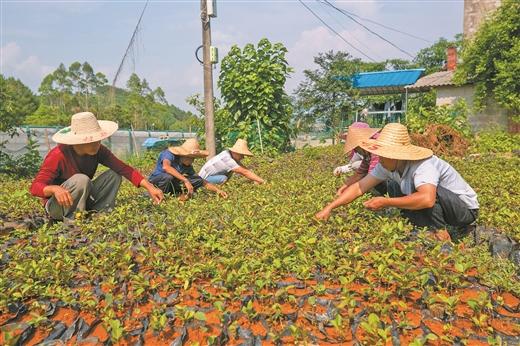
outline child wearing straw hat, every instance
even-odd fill
[[[206,162],[199,172],[200,177],[213,184],[224,184],[231,176],[233,172],[243,176],[257,184],[262,184],[266,181],[245,167],[240,163],[245,156],[253,156],[248,147],[246,139],[238,139],[235,144],[231,147],[212,158]]]
[[[118,125],[111,121],[97,120],[93,113],[87,112],[82,112],[73,115],[71,119],[71,126],[62,129],[51,137],[58,145],[48,153],[30,188],[32,195],[43,198],[46,211],[51,219],[57,220],[72,219],[76,211],[94,210],[99,211],[114,207],[116,198],[123,176],[136,186],[145,188],[156,205],[164,198],[162,192],[151,184],[136,170],[115,157],[110,150],[101,144],[102,140],[108,138],[118,129]],[[93,179],[99,163],[110,169]]]
[[[356,183],[350,186],[336,199],[316,214],[316,219],[327,220],[332,210],[342,205],[346,205],[365,193],[378,184],[389,179],[388,190],[390,197],[374,197],[363,203],[369,210],[377,210],[388,207],[395,207],[401,209],[402,215],[409,219],[414,225],[434,229],[444,229],[448,226],[454,226],[468,231],[477,219],[479,206],[476,193],[450,164],[435,156],[430,149],[412,145],[407,129],[403,124],[391,123],[385,126],[377,139],[371,139],[363,142],[359,145],[365,150],[379,156],[380,162],[368,175]]]
[[[158,158],[155,170],[151,174],[149,178],[150,182],[155,185],[165,193],[176,195],[180,195],[179,199],[184,201],[190,198],[195,191],[202,187],[214,192],[223,198],[227,198],[227,194],[214,185],[209,183],[196,174],[192,164],[196,158],[203,158],[208,155],[208,151],[200,149],[199,143],[196,138],[189,138],[180,146],[176,146],[170,147],[161,152]],[[186,190],[184,194],[182,184],[183,184]]]
[[[338,189],[337,193],[338,197],[346,188],[360,180],[370,172],[376,166],[379,161],[379,157],[364,150],[359,145],[360,143],[371,138],[377,138],[380,129],[376,128],[370,128],[369,125],[363,122],[354,122],[349,128],[347,133],[345,135],[345,143],[344,152],[351,157],[351,161],[356,156],[360,157],[359,164],[356,165],[354,174],[345,180],[345,183]],[[386,194],[386,183],[381,183],[375,187],[378,194]],[[353,169],[349,166],[349,170]]]

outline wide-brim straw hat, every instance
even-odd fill
[[[344,153],[348,153],[360,145],[360,143],[369,139],[377,133],[381,129],[377,128],[362,128],[354,127],[350,126],[346,135],[346,139],[344,149]]]
[[[247,156],[253,156],[253,153],[249,150],[248,145],[246,140],[242,139],[237,139],[237,140],[234,145],[230,148],[227,149],[233,152]]]
[[[52,136],[52,140],[57,143],[69,145],[87,144],[103,140],[109,137],[118,130],[118,124],[112,121],[102,120],[97,120],[94,114],[90,112],[81,112],[73,115],[71,119],[71,125],[60,130]]]
[[[404,125],[397,123],[388,123],[382,130],[377,139],[370,139],[365,141],[360,144],[360,147],[369,152],[385,158],[400,160],[421,160],[431,157],[433,154],[432,150],[423,147],[412,145],[408,131]]]
[[[168,148],[174,155],[190,157],[195,158],[202,158],[208,156],[209,152],[206,150],[201,150],[198,142],[196,138],[190,138],[185,141],[182,145],[178,146],[173,146]]]

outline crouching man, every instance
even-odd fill
[[[117,130],[118,126],[115,122],[109,121],[97,120],[93,113],[83,112],[72,115],[71,125],[57,132],[52,138],[58,145],[48,153],[30,188],[31,195],[43,198],[46,211],[51,219],[57,220],[72,219],[76,211],[86,211],[90,210],[101,211],[114,207],[116,198],[123,176],[136,186],[145,188],[155,204],[159,204],[163,198],[163,193],[152,185],[136,170],[115,157],[110,150],[101,144],[101,140],[108,138]],[[93,179],[99,163],[110,169]]]
[[[379,164],[364,178],[345,189],[341,195],[315,215],[317,219],[324,220],[328,219],[332,210],[342,205],[346,205],[365,193],[381,182],[388,180],[388,193],[390,197],[376,197],[364,202],[364,206],[371,210],[377,210],[388,207],[395,207],[401,209],[401,213],[416,226],[439,230],[445,229],[448,225],[467,230],[477,219],[479,206],[476,193],[450,164],[435,156],[430,149],[412,145],[406,127],[401,124],[392,123],[385,126],[377,139],[371,139],[360,143],[361,148],[371,153],[379,156]]]
[[[206,162],[199,172],[200,176],[210,183],[219,185],[223,184],[229,180],[233,173],[241,175],[257,184],[262,184],[266,182],[253,172],[245,167],[240,163],[245,156],[253,156],[247,145],[247,141],[242,139],[238,139],[233,147],[223,151]]]
[[[194,172],[193,163],[195,158],[203,158],[208,155],[208,151],[200,149],[198,141],[194,138],[189,138],[180,146],[170,147],[162,151],[159,155],[155,169],[149,177],[150,182],[166,193],[175,195],[179,195],[179,199],[184,201],[190,198],[196,190],[203,187],[216,193],[223,198],[227,198],[227,194],[214,185],[209,183]]]

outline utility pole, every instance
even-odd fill
[[[212,63],[210,57],[211,38],[210,17],[212,13],[208,13],[208,0],[201,0],[202,39],[203,45],[203,61],[204,83],[205,122],[205,130],[206,148],[209,152],[208,159],[216,155],[215,133],[214,120],[213,86],[212,71]]]

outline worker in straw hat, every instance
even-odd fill
[[[338,176],[337,172],[338,168],[342,172],[354,170],[354,174],[347,178],[342,186],[338,189],[337,193],[338,197],[344,190],[364,177],[376,166],[379,161],[379,157],[366,151],[359,146],[360,143],[371,138],[377,138],[380,129],[376,128],[370,128],[368,124],[363,122],[355,122],[348,128],[348,132],[344,135],[345,143],[344,152],[350,157],[351,161],[345,166],[337,167],[334,172],[336,176]],[[378,194],[386,194],[386,182],[383,182],[375,187]],[[356,156],[360,158],[354,165],[350,163]]]
[[[193,165],[194,159],[199,158],[203,158],[208,155],[208,151],[200,149],[199,143],[196,138],[189,138],[181,146],[172,146],[162,151],[159,155],[155,169],[151,174],[149,178],[150,182],[155,185],[165,193],[179,195],[179,200],[188,200],[198,188],[204,187],[211,191],[215,192],[222,197],[227,198],[227,194],[214,185],[209,183],[196,174]],[[184,185],[185,191],[183,191],[182,185]]]
[[[72,115],[71,126],[62,129],[51,137],[58,145],[47,154],[40,169],[32,183],[30,190],[33,195],[44,199],[45,209],[52,220],[72,219],[77,211],[94,210],[99,211],[114,207],[115,201],[123,176],[136,186],[146,188],[154,203],[159,204],[163,198],[163,193],[152,185],[136,170],[115,157],[109,149],[102,145],[101,141],[112,135],[118,128],[116,122],[99,120],[90,112],[83,112]],[[110,169],[93,179],[99,163]]]
[[[243,139],[238,139],[235,144],[231,147],[212,158],[206,162],[199,172],[200,177],[213,184],[224,184],[231,176],[233,172],[243,176],[257,184],[262,184],[266,181],[242,165],[241,161],[246,156],[253,156],[247,145],[247,141]]]
[[[378,210],[388,207],[396,207],[402,210],[402,215],[408,218],[414,225],[434,229],[444,229],[449,225],[466,229],[477,220],[479,206],[476,193],[450,164],[434,155],[430,149],[412,145],[407,129],[403,124],[391,123],[385,126],[377,139],[366,140],[360,144],[361,148],[371,153],[379,156],[380,160],[378,165],[363,179],[345,189],[339,197],[316,214],[316,219],[327,220],[332,210],[342,205],[347,205],[381,182],[389,179],[388,190],[390,197],[374,197],[363,203],[369,210]]]

